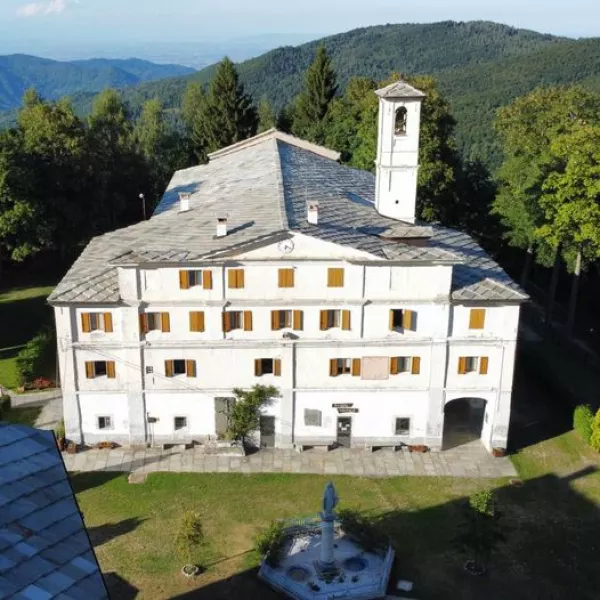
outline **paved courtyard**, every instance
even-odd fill
[[[371,453],[361,449],[346,449],[340,448],[330,451],[310,450],[300,453],[293,450],[264,449],[246,457],[236,454],[207,454],[202,446],[184,450],[177,448],[163,450],[158,448],[135,451],[124,448],[109,450],[86,450],[74,455],[63,454],[68,471],[109,471],[142,473],[163,472],[193,472],[254,473],[276,472],[377,477],[385,477],[409,475],[426,476],[481,477],[487,478],[516,477],[516,472],[509,458],[492,458],[478,441],[442,452],[411,453],[406,450],[393,451],[385,448]]]

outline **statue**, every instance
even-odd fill
[[[324,492],[323,501],[323,518],[327,520],[336,518],[332,510],[337,506],[339,499],[334,488],[333,482],[330,481],[327,485]]]
[[[323,511],[321,514],[321,536],[320,559],[316,564],[317,571],[325,578],[334,576],[340,571],[334,559],[334,525],[335,517],[334,510],[339,500],[333,484],[330,480],[325,489],[323,499]]]

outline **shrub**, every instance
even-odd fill
[[[195,551],[203,539],[203,535],[202,526],[199,513],[192,511],[187,511],[183,515],[176,538],[176,548],[181,558],[188,564],[192,564]]]
[[[596,414],[593,420],[591,429],[592,429],[591,433],[590,442],[591,447],[595,449],[596,451],[600,452],[600,408],[596,413]]]
[[[593,413],[589,405],[580,405],[575,408],[573,419],[573,424],[574,428],[588,445],[592,434],[592,423],[594,419]]]
[[[346,535],[354,540],[364,551],[372,553],[381,554],[385,553],[389,546],[389,538],[378,529],[376,521],[363,513],[349,509],[341,509],[337,511],[342,529]]]
[[[63,439],[66,437],[66,433],[64,420],[61,420],[56,427],[55,432],[55,436],[59,439]]]
[[[19,381],[21,386],[31,382],[35,375],[37,375],[43,364],[53,344],[53,336],[51,331],[46,329],[37,334],[34,338],[29,341],[25,347],[19,353],[17,357],[16,364]]]
[[[285,541],[285,534],[283,524],[279,522],[273,522],[269,527],[257,535],[255,539],[255,549],[260,555],[265,557],[265,562],[270,566],[274,568],[278,565],[281,559],[281,555]]]
[[[11,399],[10,395],[6,394],[2,394],[1,396],[0,394],[0,419],[2,419],[4,415],[6,415],[10,409],[11,407]]]

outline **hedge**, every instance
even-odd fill
[[[579,434],[585,442],[585,443],[589,445],[592,434],[592,424],[594,419],[594,415],[589,405],[580,405],[575,408],[573,419],[573,424],[574,428]]]

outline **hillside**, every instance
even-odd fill
[[[23,94],[28,88],[33,87],[45,98],[54,99],[81,91],[97,92],[107,87],[126,87],[149,81],[193,73],[193,69],[176,65],[160,65],[138,59],[96,59],[66,62],[57,61],[26,55],[0,56],[0,110],[9,110],[20,105]]]

